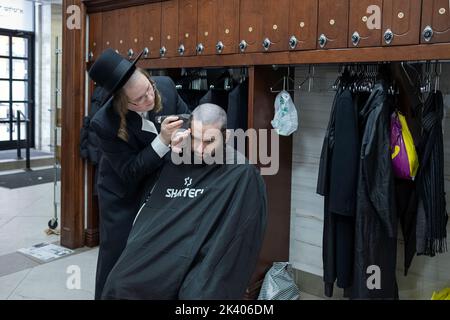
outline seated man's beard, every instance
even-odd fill
[[[216,159],[214,158],[216,154],[216,149],[213,149],[211,153],[207,153],[199,154],[193,151],[191,151],[191,164],[200,164],[202,165],[213,164],[218,161],[220,162],[221,159]],[[225,163],[225,158],[226,146],[225,144],[222,146],[223,150],[222,155],[224,158],[221,163]],[[207,159],[207,161],[204,160]]]

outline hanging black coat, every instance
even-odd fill
[[[98,190],[100,218],[99,222],[100,228],[100,245],[97,266],[95,298],[100,298],[104,283],[110,271],[119,257],[124,247],[135,216],[148,189],[148,185],[156,180],[156,174],[163,161],[154,150],[150,143],[157,137],[155,133],[142,130],[142,118],[135,112],[128,112],[126,116],[129,142],[122,141],[117,135],[120,119],[113,109],[112,103],[101,108],[92,119],[91,125],[99,138],[102,155],[99,168]],[[178,96],[174,84],[169,77],[153,77],[162,98],[163,109],[161,114],[168,114],[187,113],[188,109],[185,103]],[[149,119],[154,120],[155,114],[150,111]]]
[[[235,130],[240,129],[247,130],[248,124],[247,125],[248,111],[248,85],[247,81],[239,84],[231,90],[228,96],[227,121],[227,128]]]
[[[358,113],[357,108],[354,104],[351,92],[347,90],[340,91],[336,95],[333,105],[330,121],[323,147],[320,168],[322,173],[326,171],[329,176],[325,182],[319,182],[318,190],[325,196],[324,203],[323,261],[325,290],[325,295],[329,297],[333,296],[333,287],[336,280],[339,288],[349,288],[352,282],[354,235],[354,217],[356,206],[356,189],[358,169],[359,142],[358,135]],[[325,184],[325,190],[320,190],[321,184]],[[318,179],[324,179],[323,175]]]
[[[446,243],[446,228],[448,220],[446,209],[444,167],[444,149],[443,140],[442,121],[444,114],[444,109],[442,93],[438,91],[430,94],[424,106],[422,123],[423,129],[423,134],[422,141],[420,145],[420,167],[417,180],[419,200],[419,208],[417,216],[417,254],[422,255],[434,256],[437,253],[442,253],[447,250]]]
[[[205,165],[174,164],[169,160],[161,171],[161,176],[145,206],[140,210],[130,234],[126,247],[117,263],[112,270],[105,284],[102,299],[242,299],[256,265],[264,234],[266,222],[266,195],[264,181],[255,167],[249,164]],[[231,147],[227,147],[227,155],[232,154]]]
[[[397,226],[397,219],[394,195],[394,180],[391,166],[390,129],[391,100],[387,92],[387,85],[381,81],[376,84],[366,104],[360,113],[361,119],[365,124],[361,149],[358,182],[355,234],[355,247],[354,276],[353,285],[351,289],[351,297],[358,299],[368,299],[372,298],[385,299],[398,299],[398,292],[396,278]],[[369,288],[368,283],[376,286],[378,278],[380,282],[380,288]]]

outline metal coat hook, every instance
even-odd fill
[[[292,83],[296,83],[295,82],[291,77],[287,76],[283,76],[282,78],[277,81],[274,85],[270,87],[270,92],[274,93],[278,93],[284,91],[296,91],[293,89],[289,89],[289,81],[292,81]],[[282,90],[274,90],[274,89],[281,81],[282,83]]]
[[[401,66],[408,80],[409,83],[413,88],[414,84],[412,80],[409,75],[409,74],[406,69],[404,65],[404,63],[402,60],[401,65]]]
[[[314,66],[310,65],[309,64],[308,73],[305,79],[299,84],[298,88],[301,89],[301,88],[308,80],[308,92],[311,92],[312,82],[315,70],[314,72]],[[312,73],[311,71],[312,69]]]

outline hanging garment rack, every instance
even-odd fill
[[[311,92],[311,89],[313,85],[313,81],[315,72],[315,68],[314,65],[309,65],[308,69],[308,73],[306,77],[303,81],[301,81],[298,87],[298,89],[301,89],[304,84],[308,81],[308,92]]]

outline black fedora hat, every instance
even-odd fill
[[[136,69],[136,64],[144,52],[144,50],[140,53],[134,61],[130,61],[117,53],[113,49],[109,48],[109,49],[104,50],[91,67],[88,72],[90,78],[100,86],[104,88],[108,93],[107,102],[111,99],[113,94],[119,90],[128,80]]]

